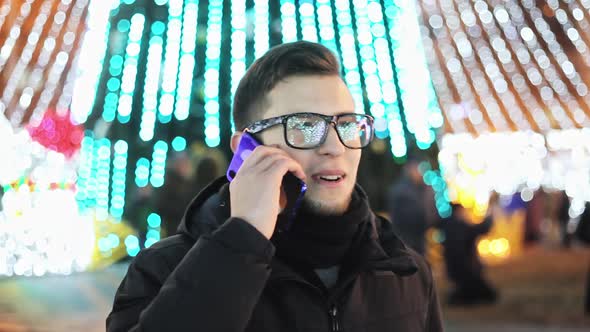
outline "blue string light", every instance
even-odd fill
[[[152,213],[147,217],[148,229],[146,236],[145,247],[147,248],[155,243],[160,240],[160,234],[161,218],[157,213]]]
[[[193,75],[195,64],[195,53],[198,19],[198,0],[188,0],[185,4],[184,11],[183,20],[181,52],[178,82],[177,96],[174,113],[176,119],[180,121],[184,120],[188,118],[191,101],[192,86],[193,80]]]
[[[339,40],[340,46],[344,79],[353,97],[355,105],[355,111],[359,113],[364,113],[363,93],[361,83],[361,78],[359,70],[358,61],[355,43],[354,31],[352,27],[352,17],[348,0],[336,0],[335,4],[337,25],[339,33]]]
[[[80,165],[78,171],[78,176],[76,184],[77,188],[76,199],[81,210],[83,212],[95,205],[90,196],[90,181],[92,178],[92,171],[94,152],[94,144],[93,133],[90,131],[86,131],[81,143],[80,156]]]
[[[281,20],[282,38],[282,42],[285,43],[293,42],[297,40],[297,32],[296,11],[295,0],[281,0],[280,3]]]
[[[387,4],[385,10],[386,17],[389,27],[389,35],[393,48],[394,59],[404,108],[404,113],[408,131],[414,135],[419,148],[426,149],[435,141],[435,132],[432,128],[440,128],[443,123],[443,118],[434,93],[421,42],[421,37],[414,0],[398,0],[395,4],[391,3]]]
[[[168,19],[164,60],[161,89],[157,118],[162,123],[167,123],[171,120],[176,97],[177,83],[182,27],[183,0],[170,0],[168,4]]]
[[[301,26],[302,36],[303,40],[314,42],[318,42],[318,36],[316,26],[315,10],[314,9],[313,0],[299,0],[299,11],[301,22]]]
[[[139,253],[140,249],[139,243],[139,239],[135,236],[134,235],[130,235],[125,238],[125,239],[124,243],[126,247],[127,252],[129,256],[134,257]]]
[[[95,142],[94,148],[95,154],[95,168],[93,168],[94,173],[92,177],[96,179],[96,220],[107,220],[109,213],[109,193],[110,177],[109,179],[111,160],[111,144],[110,140],[103,138]]]
[[[255,58],[259,58],[268,50],[270,41],[269,38],[269,8],[267,0],[254,0],[254,11],[255,15],[254,26],[254,52]]]
[[[100,74],[103,69],[106,50],[110,32],[110,24],[108,18],[111,6],[102,1],[91,1],[88,7],[87,22],[88,29],[85,33],[80,52],[78,69],[79,67],[80,72],[74,84],[71,107],[72,115],[72,119],[77,123],[85,123],[92,110],[95,100],[98,87]]]
[[[231,88],[232,104],[233,106],[233,98],[238,85],[246,70],[246,23],[246,0],[236,0],[231,2],[231,52],[230,50],[231,59],[230,74],[231,78],[230,82]],[[232,132],[236,129],[231,115],[230,117]]]
[[[319,28],[320,43],[324,45],[329,48],[332,52],[337,53],[338,51],[336,43],[335,36],[336,32],[334,28],[333,19],[332,8],[329,0],[316,0],[316,12]]]
[[[124,140],[119,140],[114,145],[114,154],[113,163],[112,182],[111,197],[110,214],[116,221],[120,221],[123,214],[125,202],[126,175],[128,151],[128,145]]]
[[[374,49],[381,92],[382,109],[380,104],[372,108],[372,114],[378,119],[376,134],[380,138],[390,137],[391,149],[394,158],[400,158],[406,155],[407,151],[407,147],[406,142],[396,89],[396,85],[390,52],[389,44],[387,40],[386,29],[383,20],[382,8],[380,2],[372,0],[367,4],[367,12],[370,25],[370,31],[373,38]]]
[[[145,187],[149,183],[150,167],[150,163],[148,159],[142,157],[142,158],[138,159],[136,163],[135,176],[135,182],[138,187]]]
[[[173,149],[178,152],[185,150],[187,146],[187,142],[185,138],[180,136],[178,136],[173,139],[171,144]]]
[[[165,27],[164,22],[156,21],[151,24],[151,35],[148,48],[146,75],[144,85],[143,98],[142,113],[140,125],[139,136],[143,141],[150,141],[154,136],[154,132],[156,121],[156,112],[158,104],[158,86],[160,77],[163,49],[163,42],[162,35]]]
[[[223,0],[210,0],[208,8],[208,17],[207,40],[205,67],[204,99],[205,105],[205,143],[210,147],[216,147],[220,144],[219,101],[219,74],[221,39],[221,31],[223,11]]]
[[[151,185],[156,188],[161,187],[164,183],[165,167],[167,154],[168,150],[168,146],[166,142],[162,141],[159,141],[154,144],[154,148],[152,156],[150,180]]]
[[[130,116],[132,109],[133,97],[135,90],[135,85],[138,68],[139,55],[141,48],[141,44],[143,33],[145,18],[143,14],[137,13],[132,16],[129,31],[129,40],[125,52],[125,58],[123,68],[123,72],[121,80],[120,92],[117,111],[117,119],[122,123],[126,123],[130,120]]]

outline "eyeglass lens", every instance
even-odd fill
[[[286,135],[288,143],[293,146],[299,148],[313,148],[319,146],[324,138],[329,127],[327,122],[321,117],[310,114],[292,116],[287,119],[286,126]],[[372,127],[369,118],[361,115],[346,115],[338,118],[338,122],[336,125],[337,132],[342,143],[349,148],[361,148],[367,145],[370,141],[372,134]]]

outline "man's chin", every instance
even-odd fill
[[[315,197],[305,197],[305,204],[312,212],[323,215],[339,215],[344,214],[347,210],[350,203],[350,198],[346,199],[335,200],[331,200],[323,199]]]

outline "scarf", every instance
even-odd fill
[[[366,195],[358,188],[354,189],[349,207],[343,215],[322,215],[314,211],[304,202],[299,209],[291,227],[288,231],[276,232],[271,239],[276,248],[276,255],[284,261],[314,269],[323,268],[340,265],[349,254],[359,248],[366,235],[366,230],[370,228],[371,212]]]

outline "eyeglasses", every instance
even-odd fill
[[[272,127],[281,124],[283,125],[284,137],[288,146],[298,149],[313,149],[319,147],[325,142],[328,132],[330,124],[333,125],[342,144],[348,148],[353,149],[360,149],[365,147],[372,141],[374,134],[374,118],[370,115],[351,113],[342,114],[331,116],[321,114],[304,112],[306,113],[297,113],[256,121],[249,126],[244,130],[252,134],[255,134]]]

